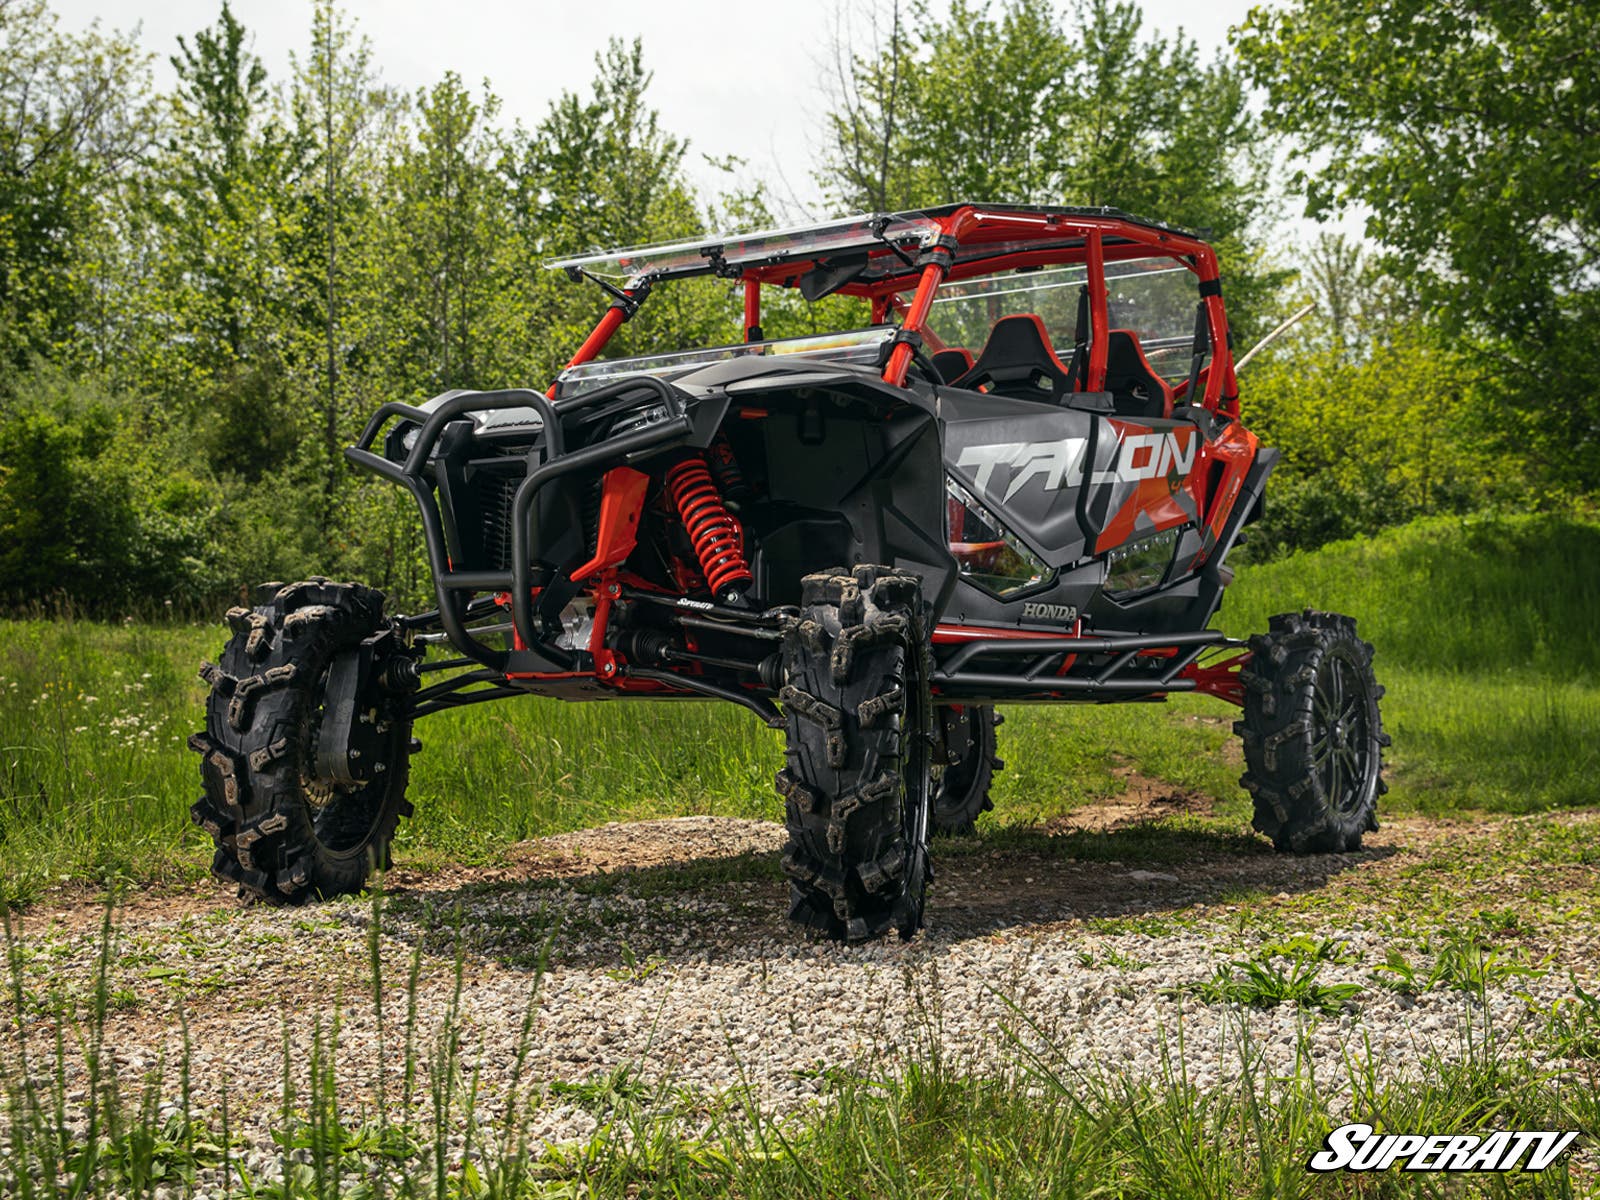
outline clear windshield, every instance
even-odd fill
[[[927,247],[936,241],[941,231],[935,221],[914,212],[889,215],[857,215],[818,225],[734,234],[721,234],[675,243],[623,249],[545,263],[548,269],[580,267],[600,275],[622,278],[704,272],[714,253],[732,267],[779,261],[788,258],[806,260],[842,251],[884,249],[885,238],[900,247]]]
[[[1057,349],[1069,353],[1073,345],[1079,293],[1086,280],[1086,268],[1081,265],[988,277],[946,284],[938,290],[928,318],[928,327],[949,348],[965,348],[975,355],[980,351],[996,321],[1006,316],[1028,313],[1039,315]]]
[[[789,356],[833,362],[877,363],[880,347],[895,332],[891,327],[874,327],[866,330],[712,347],[615,360],[597,360],[564,370],[557,378],[563,396],[585,391],[625,375],[662,375],[692,367],[748,356]]]
[[[1167,259],[1150,259],[1107,265],[1108,310],[1110,329],[1133,332],[1151,367],[1171,383],[1187,378],[1191,364],[1198,293],[1195,276],[1186,268]]]
[[[1057,353],[1065,360],[1076,344],[1080,296],[1087,280],[1087,267],[1075,265],[977,279],[942,285],[930,311],[928,327],[948,347],[966,349],[975,356],[981,351],[996,321],[1006,316],[1031,313],[1040,317]],[[1188,377],[1198,294],[1194,274],[1168,257],[1106,264],[1109,328],[1133,332],[1153,369],[1171,381]]]

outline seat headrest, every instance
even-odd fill
[[[1072,372],[1056,355],[1043,322],[1036,313],[1006,315],[996,321],[982,350],[969,371],[957,383],[965,388],[988,382],[998,394],[1043,398],[1047,391],[1038,385],[1042,380],[1048,383],[1050,397],[1058,400],[1072,389]]]
[[[1129,330],[1109,330],[1107,348],[1106,389],[1112,393],[1115,410],[1121,415],[1143,418],[1163,418],[1170,414],[1173,402],[1172,387],[1151,367],[1135,334]]]
[[[945,383],[952,383],[963,375],[972,367],[974,360],[972,353],[965,348],[951,347],[933,353],[931,361]]]

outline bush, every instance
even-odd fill
[[[0,404],[0,596],[13,605],[66,597],[93,611],[148,606],[169,600],[187,607],[205,602],[220,589],[216,549],[221,542],[221,507],[214,486],[147,438],[131,415],[93,388],[38,373],[19,382],[14,397]]]
[[[262,580],[299,578],[319,573],[363,580],[388,592],[394,604],[427,605],[432,595],[414,504],[400,489],[344,471],[337,480],[331,529],[319,523],[328,481],[311,448],[270,442],[281,435],[261,411],[255,424],[243,420],[233,441],[209,436],[239,414],[235,405],[196,432],[181,426],[163,430],[148,407],[115,401],[96,388],[41,369],[13,380],[0,399],[0,605],[18,608],[66,600],[90,615],[114,616],[172,608],[187,614],[241,601]]]
[[[1337,343],[1320,345],[1301,340],[1243,377],[1244,418],[1266,443],[1284,454],[1270,486],[1263,520],[1251,533],[1250,558],[1257,561],[1406,523],[1422,516],[1465,513],[1496,504],[1516,503],[1534,494],[1533,475],[1519,418],[1510,413],[1494,376],[1464,350],[1442,347],[1425,329],[1405,327],[1358,355]]]

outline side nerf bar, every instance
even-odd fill
[[[576,654],[546,642],[534,626],[529,520],[535,498],[544,485],[570,473],[657,449],[688,436],[693,428],[682,394],[665,382],[649,376],[629,376],[562,402],[553,402],[543,393],[525,389],[461,393],[446,400],[430,411],[395,402],[383,404],[367,424],[356,444],[344,450],[350,462],[407,489],[418,506],[443,629],[452,645],[463,655],[500,673],[521,666],[537,671],[539,658],[570,670],[578,666]],[[510,571],[456,571],[452,567],[435,487],[423,473],[446,426],[468,413],[528,407],[540,415],[544,436],[537,459],[513,495]],[[643,403],[658,399],[667,412],[667,419],[601,442],[567,452],[564,417],[637,390]],[[512,599],[512,624],[526,652],[497,650],[474,638],[466,627],[457,594],[478,591],[509,591]],[[418,435],[401,463],[371,451],[383,427],[395,416],[419,423]],[[529,663],[516,663],[518,655],[527,655]]]

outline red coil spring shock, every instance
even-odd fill
[[[668,470],[665,476],[665,487],[685,526],[709,587],[715,596],[721,597],[730,592],[741,593],[751,584],[753,578],[744,555],[742,527],[725,505],[704,459],[698,456],[684,459]]]

